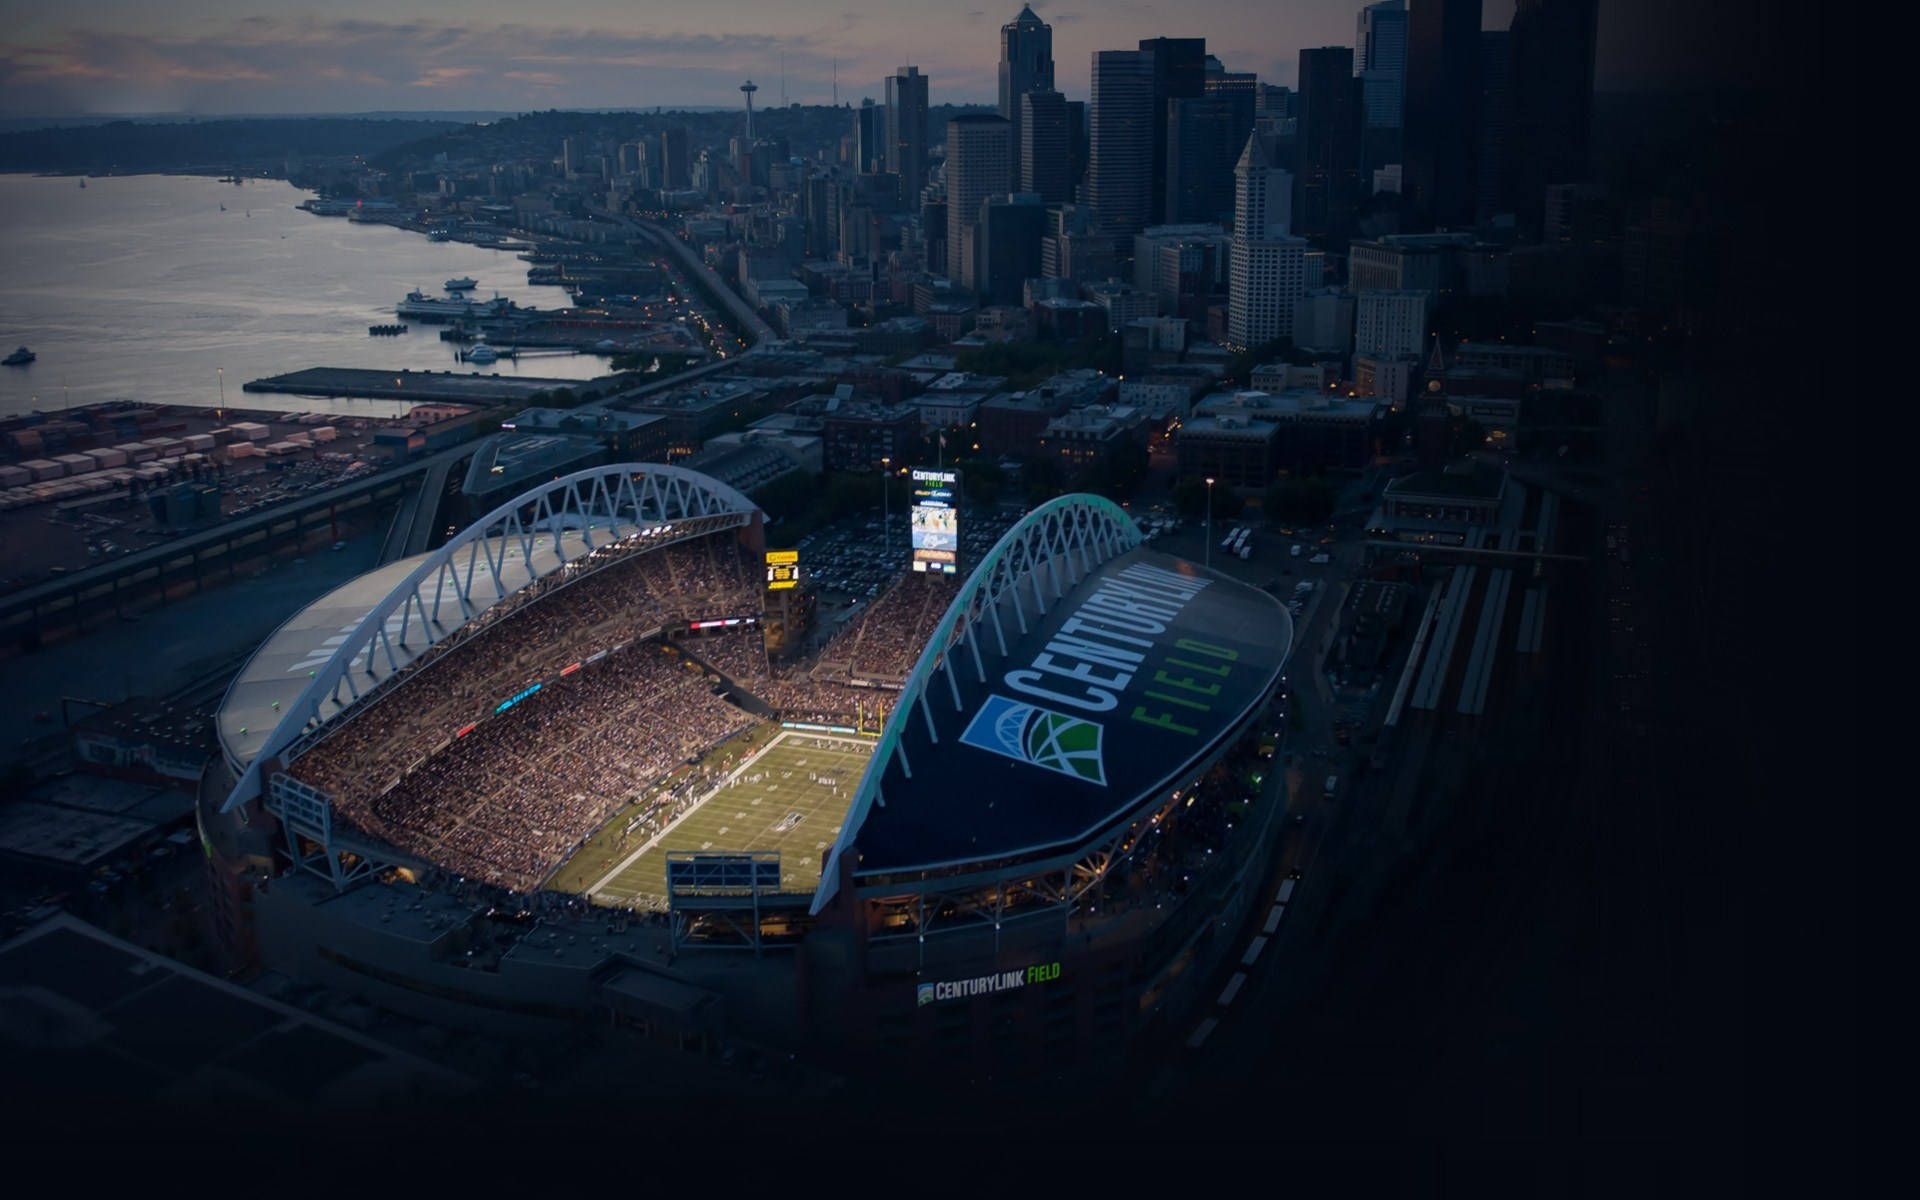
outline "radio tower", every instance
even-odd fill
[[[753,141],[753,94],[759,89],[750,79],[739,88],[746,96],[746,138],[749,146]]]

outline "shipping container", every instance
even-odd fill
[[[124,466],[128,461],[128,456],[121,450],[109,448],[90,450],[89,455],[94,461],[97,469],[104,469]]]
[[[256,443],[268,440],[271,435],[268,426],[254,422],[235,422],[232,427],[243,437]]]
[[[205,452],[214,449],[217,440],[210,434],[193,434],[185,438],[186,445],[193,451]]]
[[[13,488],[23,486],[31,482],[33,477],[31,472],[21,467],[8,465],[0,467],[0,488]]]
[[[54,460],[65,465],[69,476],[76,476],[90,473],[97,469],[97,464],[95,460],[86,454],[69,453],[55,456]]]
[[[35,459],[20,463],[21,467],[31,472],[33,479],[37,482],[61,478],[67,473],[64,465],[45,459]]]

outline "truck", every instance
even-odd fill
[[[1325,780],[1323,792],[1326,799],[1331,800],[1336,798],[1339,779],[1338,774],[1330,774]]]

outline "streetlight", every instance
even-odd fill
[[[1211,534],[1212,490],[1215,481],[1213,477],[1207,477],[1205,481],[1207,488],[1205,526],[1205,566],[1210,569]]]
[[[224,407],[224,380],[223,367],[216,367],[216,373],[218,380],[220,392],[220,407],[216,413],[216,420],[223,419],[222,415]]]
[[[890,549],[889,529],[888,524],[890,506],[889,502],[890,480],[890,457],[883,456],[881,460],[883,465],[883,515],[882,538],[883,558]]]

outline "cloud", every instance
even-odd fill
[[[115,31],[71,30],[32,47],[0,43],[0,108],[16,111],[86,111],[99,107],[102,95],[119,111],[349,111],[406,106],[424,90],[434,93],[436,106],[475,107],[732,102],[737,79],[762,73],[783,54],[790,82],[818,80],[823,94],[836,56],[846,71],[853,51],[828,35],[779,36],[761,32],[684,34],[552,27],[527,24],[450,26],[421,21],[250,17],[194,33],[142,37]]]

